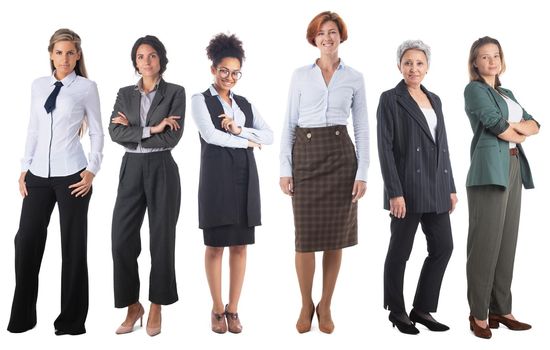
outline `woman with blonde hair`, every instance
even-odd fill
[[[95,83],[87,78],[80,37],[70,29],[59,29],[52,35],[48,49],[50,56],[52,75],[36,79],[32,85],[30,118],[24,157],[22,161],[19,188],[23,201],[19,229],[15,238],[15,262],[16,284],[8,330],[15,333],[24,332],[34,327],[37,321],[36,308],[38,289],[38,276],[46,241],[47,229],[54,206],[58,204],[60,219],[62,254],[61,312],[54,323],[56,335],[70,334],[75,335],[84,333],[88,307],[87,234],[87,213],[92,190],[92,182],[100,167],[102,159],[103,139],[98,91]],[[79,137],[85,129],[84,123],[88,124],[91,150],[87,160]]]

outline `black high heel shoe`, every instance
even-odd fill
[[[449,330],[450,328],[446,325],[436,321],[432,316],[428,314],[431,319],[426,318],[422,313],[413,308],[410,313],[409,318],[413,324],[419,323],[423,325],[432,331],[440,332]]]
[[[394,312],[390,312],[389,317],[388,317],[390,322],[392,323],[393,327],[397,327],[398,329],[401,333],[415,335],[419,333],[419,331],[415,326],[414,324],[405,322],[395,313]],[[403,314],[408,321],[408,316],[404,312]]]

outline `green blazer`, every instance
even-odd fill
[[[474,134],[471,144],[470,154],[471,158],[470,168],[467,177],[466,187],[485,185],[497,185],[506,188],[509,183],[509,164],[510,160],[509,149],[509,143],[497,137],[509,127],[508,120],[508,108],[504,99],[495,89],[484,83],[477,81],[472,81],[466,87],[464,92],[465,102],[465,110],[470,122]],[[521,144],[517,144],[519,155],[522,183],[526,189],[534,188],[534,185],[530,168]],[[517,102],[510,90],[499,88],[502,93]],[[523,120],[534,120],[532,116],[523,109]]]

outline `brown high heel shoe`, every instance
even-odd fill
[[[229,331],[229,332],[237,334],[242,332],[242,326],[240,320],[238,316],[238,313],[232,313],[228,311],[228,306],[226,303],[225,310],[225,314],[227,321],[227,327]]]
[[[316,310],[319,327],[319,330],[324,333],[330,334],[333,332],[335,327],[331,317],[330,309],[327,315],[323,315],[323,318],[319,313],[319,304],[318,304],[315,309]],[[321,319],[324,319],[322,323]],[[325,320],[328,318],[328,321]]]
[[[142,305],[138,302],[139,306],[139,310],[134,319],[131,323],[131,325],[129,325],[125,326],[124,323],[119,326],[115,332],[117,335],[131,333],[134,329],[134,327],[138,319],[140,320],[140,327],[142,327],[142,321],[144,313],[144,309]]]
[[[474,317],[471,315],[469,316],[470,328],[470,329],[474,334],[477,337],[485,339],[490,339],[492,336],[491,330],[490,330],[489,326],[484,327],[486,328],[481,328],[475,321]]]
[[[225,317],[225,313],[218,314],[213,311],[211,313],[211,328],[213,332],[220,334],[226,333],[227,331],[227,326]]]
[[[494,329],[499,328],[499,323],[505,325],[508,329],[516,331],[528,330],[532,328],[532,326],[526,323],[521,322],[516,320],[510,319],[500,315],[489,314],[489,327]]]
[[[298,333],[302,334],[310,331],[311,330],[312,320],[315,313],[315,308],[313,304],[312,303],[312,308],[311,313],[308,319],[303,322],[300,321],[302,321],[301,314],[296,324],[296,328],[298,332]]]

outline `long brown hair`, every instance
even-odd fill
[[[48,51],[51,55],[53,53],[53,49],[56,43],[62,41],[69,41],[74,44],[78,54],[80,54],[80,59],[76,62],[75,71],[76,74],[85,78],[88,77],[86,68],[85,66],[84,57],[81,46],[81,39],[79,35],[70,29],[64,28],[59,29],[51,36],[48,47]],[[86,114],[79,129],[78,134],[82,138],[87,128],[87,119]],[[50,64],[52,73],[56,70],[52,60],[50,60]]]
[[[501,63],[501,70],[495,78],[495,84],[494,88],[500,87],[501,83],[499,77],[499,75],[505,72],[506,67],[503,50],[498,40],[495,39],[488,36],[480,38],[473,43],[471,47],[468,62],[468,66],[470,81],[479,81],[486,84],[488,83],[485,80],[480,74],[477,67],[475,65],[475,61],[479,53],[481,47],[487,44],[493,44],[498,47]]]

